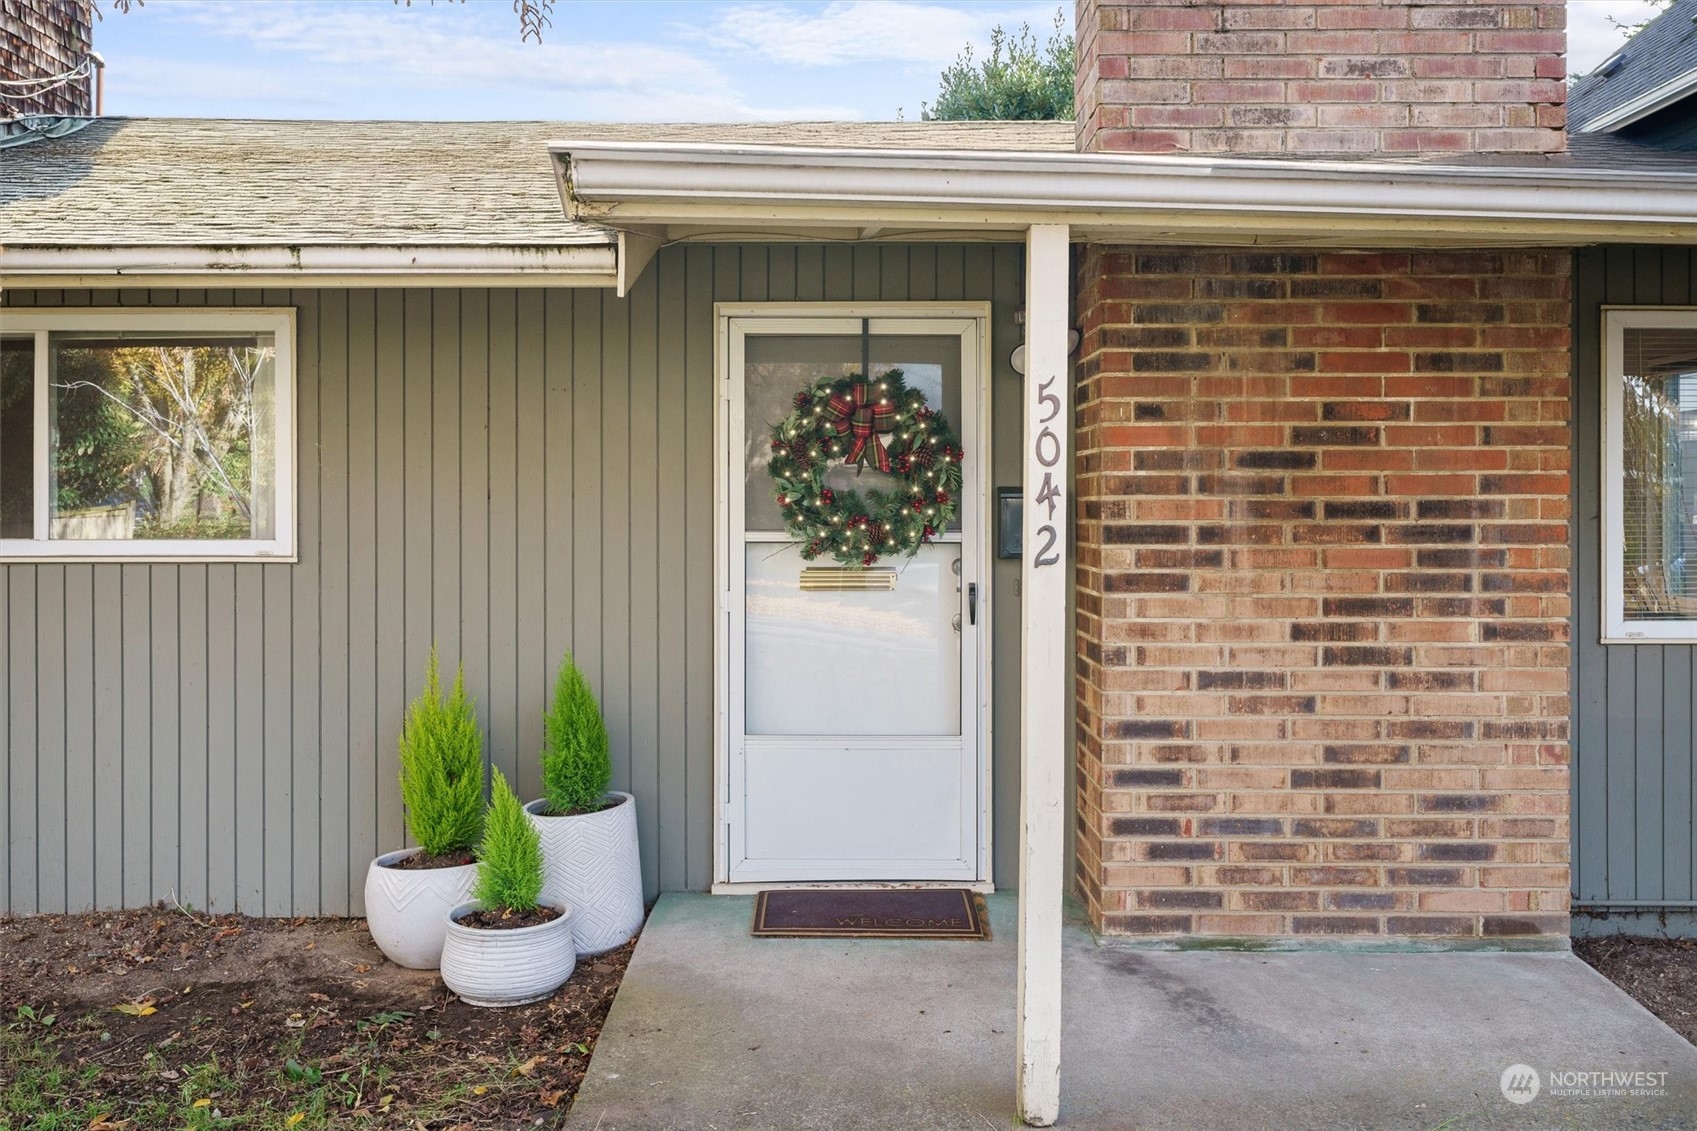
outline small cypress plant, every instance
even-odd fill
[[[608,736],[597,701],[584,676],[568,652],[557,675],[552,704],[544,716],[544,747],[541,755],[543,787],[548,815],[559,816],[598,809],[612,779]]]
[[[482,738],[473,705],[464,690],[463,667],[457,672],[451,693],[443,698],[437,653],[433,646],[427,669],[425,691],[409,706],[399,741],[400,785],[409,831],[427,856],[434,857],[470,850],[477,844],[483,825],[483,769]]]
[[[491,804],[486,821],[472,897],[489,909],[501,909],[518,913],[533,911],[538,907],[543,884],[543,860],[539,835],[501,772],[495,769]]]

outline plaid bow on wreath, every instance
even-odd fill
[[[879,435],[894,432],[897,408],[886,397],[874,400],[866,381],[857,381],[845,392],[833,393],[824,406],[824,413],[839,435],[852,436],[852,445],[845,458],[845,464],[865,463],[868,446],[878,471],[889,473],[891,469],[890,457]]]

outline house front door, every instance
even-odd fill
[[[842,318],[722,310],[722,433],[729,457],[721,473],[720,693],[722,804],[721,879],[732,883],[798,881],[973,881],[985,878],[989,786],[983,754],[988,604],[983,574],[983,315],[959,311],[923,316],[884,310]],[[913,415],[857,432],[818,395],[826,380],[851,381],[870,366],[869,397],[903,387],[923,393],[926,408],[947,418],[964,453],[955,516],[909,556],[890,531],[875,562],[844,564],[830,554],[832,518],[817,512],[811,559],[795,533],[800,510],[781,485],[808,480],[794,469],[791,448],[773,443],[787,423],[818,421],[825,498],[836,500],[856,492],[874,512],[873,494],[913,496],[924,509],[936,501],[914,491],[926,475],[898,455],[888,474],[877,465],[902,449]],[[858,440],[865,440],[862,460],[846,462]],[[847,451],[832,455],[836,436]]]

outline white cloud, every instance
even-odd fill
[[[1658,5],[1640,0],[1570,0],[1567,6],[1568,24],[1568,49],[1567,68],[1570,73],[1587,74],[1625,43],[1625,37],[1611,19],[1622,24],[1632,25],[1653,17],[1662,10]]]
[[[411,99],[428,103],[426,116],[479,117],[498,107],[497,116],[513,116],[511,106],[521,99],[530,117],[628,120],[756,120],[854,117],[852,109],[834,105],[752,106],[713,60],[643,40],[574,43],[559,17],[543,45],[520,42],[514,24],[484,20],[482,11],[454,8],[217,2],[159,5],[156,10],[202,35],[237,44],[249,61],[171,67],[153,60],[134,60],[136,86],[149,94],[293,107],[319,115],[358,117],[395,114],[394,105]]]
[[[978,6],[966,8],[919,3],[851,0],[803,9],[783,4],[759,3],[731,5],[718,11],[715,21],[699,33],[718,46],[752,52],[772,61],[800,65],[839,65],[868,62],[922,64],[940,68],[952,62],[966,44],[984,45],[993,24],[1010,28],[1029,22],[1040,37],[1046,38],[1057,6],[1071,10],[1071,5]]]

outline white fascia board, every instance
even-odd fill
[[[0,279],[9,287],[108,286],[127,281],[149,286],[570,286],[611,287],[617,282],[617,250],[609,233],[607,245],[529,246],[363,246],[345,245],[213,247],[154,246],[8,246],[0,249]]]
[[[1041,222],[1069,222],[1093,234],[1126,230],[1233,231],[1273,237],[1347,231],[1357,237],[1379,231],[1565,240],[1638,234],[1643,238],[1688,238],[1697,231],[1697,174],[1582,169],[1062,153],[858,150],[685,143],[563,141],[552,143],[572,219],[611,224],[704,224],[863,223],[1009,230]]]
[[[1640,120],[1688,96],[1697,91],[1697,67],[1618,106],[1581,127],[1578,133],[1613,132]]]

